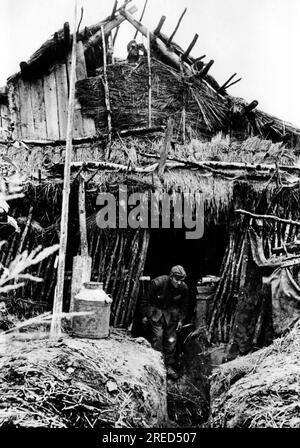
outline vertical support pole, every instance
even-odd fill
[[[67,135],[64,171],[64,180],[61,217],[60,238],[60,245],[58,262],[57,281],[54,298],[53,314],[50,331],[50,339],[54,340],[58,339],[61,333],[61,315],[63,307],[63,292],[64,286],[65,264],[68,230],[69,192],[70,194],[70,170],[72,151],[73,120],[74,116],[75,87],[76,65],[76,40],[77,12],[77,0],[75,2],[74,23],[72,53],[71,73],[70,82],[70,90],[68,108]]]
[[[92,258],[88,253],[88,242],[87,235],[86,216],[85,193],[85,183],[83,177],[79,174],[78,199],[79,227],[80,233],[80,255],[75,256],[73,259],[72,278],[71,287],[71,296],[69,312],[74,312],[74,301],[75,297],[80,290],[84,282],[90,281],[91,276]]]
[[[85,183],[83,178],[81,174],[79,177],[78,205],[79,215],[80,237],[80,252],[82,256],[87,256],[88,254],[88,245],[87,234],[86,217],[85,194]]]
[[[148,114],[149,120],[148,125],[150,129],[152,126],[152,89],[151,70],[151,57],[150,38],[150,33],[148,29],[147,34],[147,50],[148,70]]]
[[[102,24],[101,29],[102,38],[103,60],[103,82],[105,94],[105,101],[107,112],[107,117],[108,135],[108,139],[105,157],[107,161],[108,160],[110,155],[111,145],[111,137],[112,139],[111,133],[112,129],[111,122],[111,109],[110,104],[109,91],[107,75],[107,58],[106,47],[105,38],[104,27]]]

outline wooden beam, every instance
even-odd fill
[[[69,193],[70,195],[70,172],[72,152],[72,140],[73,124],[74,110],[75,88],[76,64],[76,43],[77,9],[77,0],[75,1],[74,23],[73,39],[72,50],[72,59],[70,85],[70,89],[68,109],[67,136],[64,170],[64,180],[62,204],[60,235],[60,243],[57,274],[57,282],[55,290],[53,309],[53,314],[50,331],[50,338],[53,340],[59,339],[61,332],[61,320],[60,316],[63,308],[63,297],[65,270],[65,265],[68,231]]]
[[[194,38],[193,39],[187,49],[182,55],[182,59],[183,61],[187,59],[191,51],[195,45],[197,41],[199,36],[197,35],[199,34],[195,34]]]
[[[155,35],[159,35],[162,27],[166,19],[166,16],[163,15],[160,19],[159,23],[158,24],[153,33]]]
[[[101,26],[100,30],[93,34],[90,38],[84,45],[84,47],[85,51],[91,47],[95,47],[93,46],[98,45],[102,40],[102,26],[104,29],[104,34],[106,35],[110,34],[113,29],[117,27],[124,21],[124,17],[122,14],[123,11],[120,11],[120,15],[116,16],[115,19],[112,20],[102,25]],[[137,10],[136,6],[132,6],[128,11],[130,14],[134,14]]]
[[[177,31],[184,16],[187,10],[187,8],[185,8],[179,19],[173,32],[167,42],[167,46],[169,46],[171,44],[172,40],[174,37]]]
[[[181,70],[182,62],[180,57],[175,52],[170,50],[163,41],[155,36],[154,34],[150,32],[150,38],[151,44],[153,44],[158,52],[160,52],[162,56],[166,59],[169,65],[175,68],[179,71]],[[146,27],[136,20],[132,16],[128,11],[120,11],[120,14],[123,16],[137,29],[146,37],[148,32]],[[186,70],[190,71],[186,66]]]

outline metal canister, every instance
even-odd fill
[[[73,317],[73,334],[78,337],[86,338],[99,339],[104,338],[109,336],[110,311],[112,300],[104,291],[102,282],[85,282],[79,292],[74,299],[74,312],[87,312],[90,314]]]

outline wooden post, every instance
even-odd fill
[[[159,35],[159,34],[164,23],[166,19],[166,16],[163,15],[160,20],[156,28],[153,33],[155,35]]]
[[[198,38],[199,37],[196,33],[192,41],[185,52],[182,55],[182,59],[183,61],[187,59],[191,51],[195,45]]]
[[[148,70],[148,115],[149,119],[148,126],[150,129],[152,126],[152,89],[151,70],[151,57],[150,34],[148,29],[147,38],[147,50]]]
[[[226,89],[227,89],[233,85],[239,82],[242,78],[240,78],[231,83],[227,85],[226,84]]]
[[[173,32],[167,42],[167,46],[169,46],[171,44],[172,40],[174,37],[179,27],[183,17],[185,14],[187,10],[187,8],[185,8],[179,19],[177,24]]]
[[[70,83],[70,89],[68,109],[67,134],[66,148],[64,170],[64,180],[61,217],[60,238],[60,245],[58,262],[57,281],[54,298],[53,313],[50,332],[50,339],[54,340],[58,339],[61,333],[61,319],[60,314],[62,313],[63,303],[64,276],[65,272],[65,264],[68,230],[68,218],[69,204],[70,182],[70,170],[72,151],[72,142],[73,124],[74,110],[75,88],[76,60],[76,37],[77,15],[77,0],[75,2],[74,23],[72,53],[72,59]]]
[[[165,167],[168,154],[169,147],[171,142],[173,132],[174,120],[171,118],[169,118],[166,129],[165,136],[163,144],[161,151],[159,163],[158,168],[158,177],[160,177],[163,175]]]
[[[103,82],[105,94],[105,101],[107,112],[107,116],[108,136],[108,140],[105,157],[107,161],[108,160],[110,155],[111,143],[111,133],[112,129],[111,122],[111,111],[109,93],[109,89],[107,75],[107,62],[106,47],[105,38],[104,27],[102,24],[101,28],[102,36],[103,61]]]
[[[79,177],[78,204],[79,214],[80,236],[80,251],[81,255],[85,256],[88,255],[88,246],[87,235],[86,218],[85,195],[85,183],[83,178],[81,174]]]
[[[143,9],[141,16],[139,20],[141,22],[143,18],[147,4],[148,0],[145,0],[144,6]],[[139,31],[137,29],[133,38],[135,40],[137,36]]]
[[[72,278],[71,287],[71,294],[70,307],[69,312],[74,312],[74,299],[76,295],[82,287],[83,283],[89,281],[91,277],[92,257],[88,253],[88,241],[87,236],[86,217],[85,194],[85,183],[82,175],[79,176],[78,199],[79,227],[80,233],[80,255],[75,256],[73,259]]]
[[[201,71],[200,70],[199,76],[202,77],[202,78],[206,76],[209,70],[214,63],[214,60],[210,60]]]

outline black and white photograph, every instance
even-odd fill
[[[300,428],[300,0],[0,0],[1,69],[0,74],[0,433],[37,430],[50,436],[58,430],[73,430],[72,435],[94,434],[90,446],[178,443],[200,446],[202,433],[217,434],[219,430],[247,430]]]

